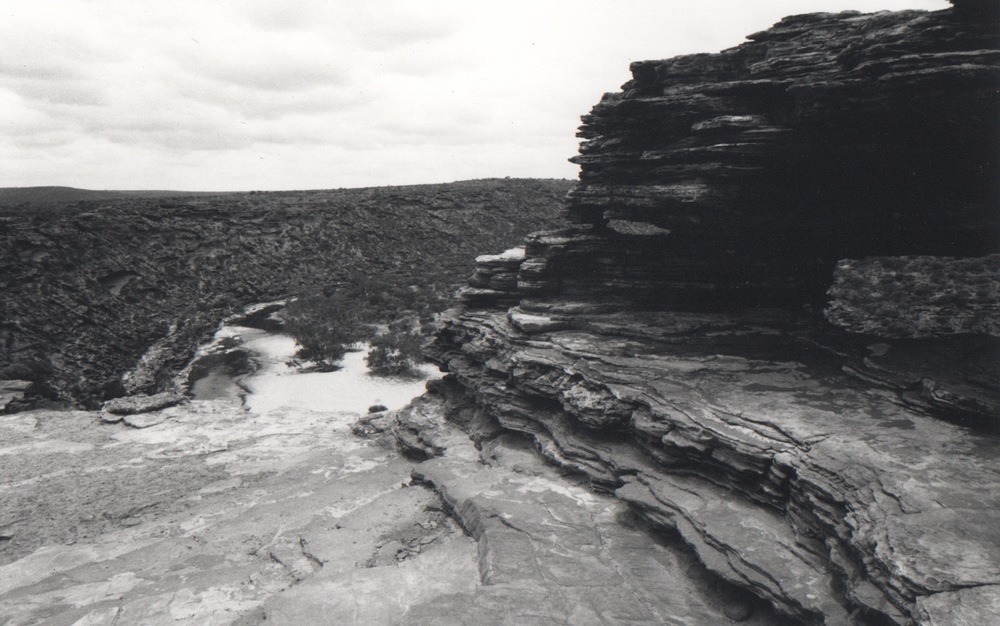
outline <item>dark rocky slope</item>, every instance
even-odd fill
[[[463,300],[436,339],[432,354],[450,374],[434,391],[446,400],[450,416],[484,444],[504,433],[521,433],[550,461],[588,478],[593,488],[614,493],[656,528],[683,540],[707,569],[806,624],[988,624],[1000,613],[1000,478],[997,253],[1000,32],[992,4],[967,2],[950,11],[795,16],[723,53],[633,64],[633,79],[583,117],[580,178],[566,209],[577,227],[528,237],[524,252],[482,258]],[[396,420],[395,435],[414,455],[438,455],[433,426],[403,415]]]
[[[337,284],[362,277],[379,286],[437,285],[444,290],[468,275],[476,251],[514,243],[532,229],[556,226],[559,202],[569,188],[569,181],[519,180],[488,180],[439,185],[322,191],[260,193],[158,198],[129,197],[65,204],[45,201],[0,208],[0,378],[35,380],[34,390],[48,396],[91,403],[128,392],[150,392],[161,389],[223,317],[251,303],[286,297],[304,286]]]

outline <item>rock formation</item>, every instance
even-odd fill
[[[952,11],[795,16],[724,52],[633,64],[633,79],[583,117],[580,178],[565,207],[572,227],[528,236],[523,247],[483,257],[429,352],[449,374],[407,410],[369,414],[354,432],[395,440],[412,463],[368,444],[354,460],[328,434],[340,427],[328,415],[278,411],[279,430],[203,401],[137,414],[181,399],[168,393],[112,403],[104,415],[137,426],[119,435],[96,428],[72,441],[85,414],[18,415],[3,424],[14,453],[4,455],[11,482],[5,510],[39,512],[2,522],[0,540],[21,550],[0,577],[0,605],[17,620],[113,621],[123,614],[144,623],[176,610],[193,620],[231,609],[245,624],[331,621],[449,623],[571,622],[926,625],[995,623],[1000,607],[1000,316],[997,295],[1000,104],[1000,18],[994,1],[957,0]],[[185,198],[135,209],[115,202],[56,212],[4,212],[2,350],[8,378],[23,371],[65,395],[94,398],[123,389],[151,392],[217,319],[241,303],[272,297],[327,272],[334,283],[360,262],[382,272],[423,261],[428,230],[454,251],[507,244],[449,200],[370,190],[370,205],[330,202],[330,196]],[[116,530],[103,544],[26,553],[50,537],[90,539],[108,525]],[[507,225],[519,211],[496,186],[486,217]],[[3,383],[1,401],[17,405],[32,389],[23,383]],[[150,482],[137,499],[123,503],[115,483]],[[96,450],[111,479],[79,459]],[[247,517],[214,520],[219,509],[236,505]],[[55,451],[73,466],[48,472]],[[267,482],[279,499],[243,488]],[[143,454],[108,440],[132,441]],[[283,197],[300,208],[275,209]],[[477,229],[484,237],[454,244]],[[226,462],[189,460],[220,454]],[[125,385],[119,376],[139,362]]]
[[[156,197],[102,197],[77,202],[0,208],[0,378],[35,382],[20,395],[48,396],[95,406],[103,399],[129,393],[153,393],[162,390],[224,317],[257,302],[286,298],[300,288],[345,283],[358,276],[375,277],[381,286],[435,283],[445,289],[468,275],[475,252],[502,240],[510,246],[531,229],[555,226],[559,202],[569,188],[569,181],[489,180],[437,185],[343,190]],[[26,403],[11,396],[11,409]]]
[[[719,304],[750,306],[821,300],[837,259],[920,254],[975,257],[995,250],[1000,177],[996,92],[998,85],[995,22],[961,22],[951,12],[817,15],[789,17],[768,31],[749,36],[750,42],[716,55],[696,55],[632,64],[633,77],[619,93],[607,94],[582,121],[579,184],[573,192],[568,215],[586,227],[575,247],[590,260],[586,269],[569,262],[565,277],[557,266],[549,268],[548,281],[562,281],[563,293],[580,278],[643,304],[676,308]],[[639,223],[651,234],[637,234],[620,226]]]
[[[595,106],[581,127],[580,178],[565,209],[574,227],[528,236],[523,250],[481,258],[460,309],[454,310],[430,351],[449,374],[434,390],[485,449],[497,436],[523,435],[548,460],[587,479],[594,489],[615,494],[655,528],[680,538],[708,570],[804,624],[986,624],[1000,615],[1000,472],[997,278],[1000,121],[1000,34],[993,3],[967,1],[939,13],[817,14],[791,17],[729,51],[632,64],[633,79]],[[396,436],[421,457],[442,454],[428,426],[398,417]],[[418,476],[433,482],[434,466]]]

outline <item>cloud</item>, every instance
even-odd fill
[[[102,89],[96,87],[88,81],[82,79],[52,80],[39,80],[31,78],[12,82],[9,87],[11,91],[26,99],[53,105],[82,106],[95,106],[105,104],[106,100]]]
[[[242,9],[239,16],[252,30],[297,32],[302,31],[308,31],[317,24],[328,19],[330,3],[322,1],[302,0],[292,3],[276,3],[270,0],[251,0],[242,4]]]
[[[256,0],[137,2],[130,0],[51,0],[13,3],[0,10],[0,35],[5,43],[0,68],[0,186],[63,184],[96,188],[289,189],[429,182],[488,176],[574,176],[576,169],[565,161],[576,152],[578,119],[606,92],[627,81],[630,61],[726,48],[792,12],[845,9],[945,8],[945,0],[696,0],[517,0],[470,2],[463,0],[303,0],[291,3]]]
[[[315,36],[284,33],[256,33],[248,32],[213,35],[197,41],[193,39],[171,47],[169,51],[171,59],[185,71],[195,75],[207,77],[220,82],[262,91],[294,91],[324,85],[344,83],[349,80],[350,70],[338,63],[338,51]]]

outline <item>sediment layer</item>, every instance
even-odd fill
[[[915,12],[816,14],[789,17],[741,45],[718,53],[632,63],[632,79],[618,92],[608,94],[582,119],[580,154],[572,160],[580,165],[580,182],[570,195],[569,218],[588,227],[574,244],[588,259],[582,263],[549,263],[547,277],[569,290],[610,292],[644,306],[679,308],[821,303],[835,263],[848,257],[917,255],[979,256],[996,251],[1000,196],[998,95],[1000,58],[996,21],[949,12]]]
[[[843,624],[882,619],[905,625],[921,619],[928,606],[972,586],[1000,594],[1000,536],[992,522],[1000,506],[992,486],[1000,479],[996,437],[941,420],[916,402],[906,403],[896,391],[863,383],[843,371],[871,349],[837,343],[797,316],[770,310],[751,314],[599,313],[569,302],[564,308],[523,305],[508,312],[467,312],[450,322],[438,340],[456,398],[453,419],[463,420],[463,412],[482,411],[496,419],[501,428],[530,436],[542,455],[565,468],[586,475],[595,489],[615,493],[654,525],[679,533],[713,573],[754,592],[805,623]],[[556,319],[564,329],[539,330],[539,318]],[[534,330],[518,323],[524,314],[532,316]],[[891,344],[875,348],[891,354]]]
[[[521,253],[479,258],[479,269],[430,351],[449,374],[437,390],[448,398],[449,416],[484,443],[506,431],[524,435],[552,463],[585,477],[594,489],[614,494],[653,526],[680,537],[708,570],[804,624],[990,624],[1000,606],[1000,504],[995,487],[1000,479],[1000,385],[996,275],[998,186],[1000,29],[987,3],[963,2],[951,11],[793,16],[730,51],[632,64],[633,79],[583,117],[580,182],[569,196],[566,212],[576,225],[527,237]],[[427,457],[439,454],[419,428],[403,420],[397,428],[400,439]]]

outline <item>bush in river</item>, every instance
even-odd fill
[[[333,369],[337,367],[336,363],[341,360],[350,345],[365,340],[367,332],[362,320],[361,311],[351,302],[350,298],[341,298],[334,290],[303,295],[287,304],[284,314],[285,331],[294,337],[300,347],[297,357],[314,361],[324,368]]]
[[[423,339],[415,320],[409,318],[395,321],[389,325],[387,330],[374,336],[371,340],[371,348],[366,358],[366,364],[373,373],[384,375],[413,374],[416,370],[416,366],[420,362]]]
[[[376,278],[356,273],[337,286],[331,285],[321,290],[312,289],[302,292],[288,304],[284,315],[286,332],[294,337],[301,347],[298,354],[300,358],[316,361],[326,368],[334,368],[350,344],[370,340],[372,348],[367,359],[369,369],[374,373],[384,375],[412,374],[421,360],[421,349],[424,338],[434,331],[433,316],[447,307],[450,301],[447,295],[455,286],[404,273],[390,273]]]

